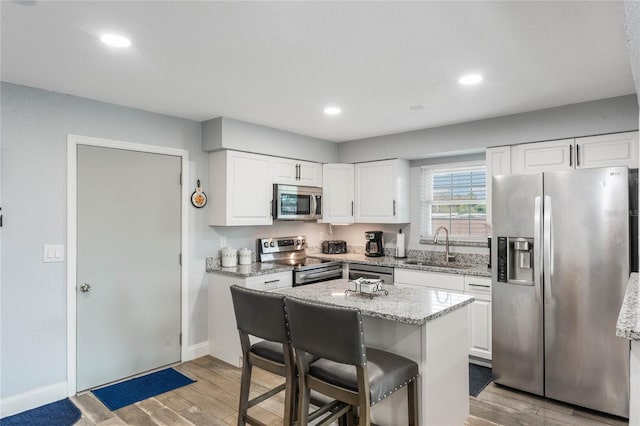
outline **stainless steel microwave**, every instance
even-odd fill
[[[278,184],[274,184],[274,208],[274,219],[281,220],[314,220],[322,218],[322,188]]]

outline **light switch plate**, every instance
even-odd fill
[[[43,262],[47,263],[54,262],[64,262],[65,258],[65,254],[64,245],[58,245],[48,244],[44,245],[43,252]]]

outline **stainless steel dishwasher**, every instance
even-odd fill
[[[349,265],[349,279],[352,280],[362,277],[368,279],[381,279],[386,284],[392,285],[394,282],[394,268],[392,267],[372,265],[351,263]]]

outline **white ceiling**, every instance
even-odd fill
[[[622,2],[309,2],[23,1],[1,2],[1,79],[5,81],[201,121],[220,116],[235,118],[338,142],[635,93],[626,45]],[[119,32],[131,38],[133,46],[121,51],[104,45],[97,39],[104,32]],[[483,73],[485,81],[477,87],[462,87],[456,82],[460,75],[470,72]],[[338,104],[344,113],[333,118],[322,113],[326,104]],[[408,106],[423,104],[425,109],[413,112]]]

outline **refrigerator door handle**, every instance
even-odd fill
[[[550,196],[545,196],[543,208],[544,213],[543,218],[543,267],[545,288],[550,290],[552,289],[553,267],[553,249],[552,226],[552,201]],[[545,300],[551,300],[551,291],[545,292]]]
[[[534,282],[536,302],[540,302],[542,292],[541,288],[543,276],[542,277],[543,270],[541,262],[543,250],[542,247],[542,240],[541,236],[542,232],[542,208],[541,197],[537,196],[534,200],[534,255]]]

